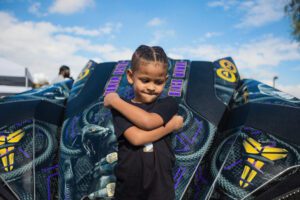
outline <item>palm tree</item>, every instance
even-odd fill
[[[295,39],[300,42],[300,0],[290,0],[290,1],[285,7],[285,11],[291,18],[292,22],[292,26],[293,30],[292,33]]]

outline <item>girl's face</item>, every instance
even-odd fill
[[[149,63],[139,66],[137,70],[133,72],[132,70],[128,70],[127,73],[127,78],[129,83],[133,85],[135,96],[133,100],[134,101],[140,103],[150,103],[156,100],[162,92],[164,88],[167,78],[167,71],[163,65],[162,63],[153,62],[149,62]]]

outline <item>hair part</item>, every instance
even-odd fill
[[[135,51],[133,54],[131,61],[131,69],[133,72],[138,70],[140,65],[146,65],[151,62],[160,63],[166,70],[168,66],[168,58],[165,52],[162,47],[158,46],[152,46],[152,47],[145,45],[140,45]]]

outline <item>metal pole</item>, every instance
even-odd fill
[[[278,76],[274,76],[273,79],[273,88],[275,88],[275,82],[278,78]]]
[[[27,70],[29,69],[25,68],[25,87],[28,88],[28,74]]]

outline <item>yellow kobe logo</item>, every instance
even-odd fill
[[[86,69],[82,72],[80,73],[78,77],[78,81],[83,79],[84,78],[90,73],[90,69],[86,68],[88,69]]]
[[[20,129],[16,131],[12,133],[11,133],[7,136],[1,135],[0,138],[0,157],[2,161],[3,166],[5,171],[12,171],[13,169],[14,159],[14,155],[13,151],[15,147],[14,146],[15,144],[19,142],[24,135],[26,133],[21,129]]]
[[[237,69],[235,65],[231,62],[229,60],[223,59],[219,61],[221,68],[217,69],[216,72],[219,77],[226,81],[231,82],[235,82],[237,81],[237,77],[236,72],[237,74]]]
[[[245,141],[244,139],[243,145],[246,152],[249,156],[249,158],[247,158],[246,164],[244,167],[239,184],[242,188],[244,188],[248,187],[251,182],[257,174],[257,172],[262,172],[261,168],[263,167],[265,163],[263,162],[265,159],[273,161],[285,158],[286,157],[288,152],[286,149],[273,147],[269,146],[264,146],[252,138],[248,137]],[[257,157],[259,156],[263,157],[260,161]],[[253,158],[250,157],[255,157]]]

